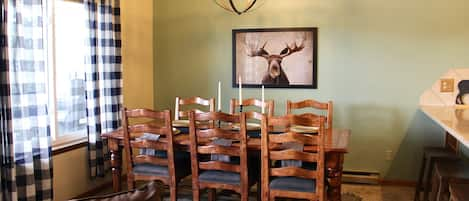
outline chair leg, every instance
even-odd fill
[[[257,194],[257,201],[261,201],[262,199],[262,194],[261,185],[262,187],[261,182],[261,181],[260,179],[257,183],[257,189],[256,194],[257,192],[256,196]]]
[[[436,174],[433,174],[432,178],[432,182],[431,182],[432,184],[430,200],[432,201],[436,201],[438,191],[440,183],[438,180],[439,180]]]
[[[127,187],[128,189],[126,190],[133,190],[135,187],[135,183],[132,175],[128,175],[127,178]]]
[[[448,199],[448,191],[449,185],[448,180],[444,179],[441,179],[440,182],[437,197],[437,201],[447,201]]]
[[[419,178],[418,178],[416,187],[415,192],[414,201],[420,201],[420,193],[422,189],[422,185],[424,173],[426,168],[425,167],[426,163],[426,159],[427,158],[423,157],[421,165],[419,174]],[[429,179],[428,177],[427,180]]]
[[[269,201],[275,201],[275,196],[272,194],[270,194],[269,197]]]
[[[429,199],[429,192],[430,188],[433,191],[431,188],[432,184],[431,180],[434,170],[435,161],[430,158],[428,168],[427,166],[426,175],[427,180],[425,182],[423,191],[424,191],[423,201],[428,201]],[[433,192],[431,193],[433,194]]]
[[[174,186],[170,186],[170,200],[173,201],[177,201],[177,188]]]
[[[207,190],[208,192],[208,201],[215,201],[216,199],[216,189],[213,189],[211,188]]]

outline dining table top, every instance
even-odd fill
[[[333,128],[330,135],[326,135],[325,140],[324,148],[326,152],[339,152],[348,153],[348,146],[349,140],[351,133],[351,129],[343,129]],[[182,133],[176,129],[175,131],[174,142],[179,145],[187,146],[190,144],[189,133]],[[118,140],[123,140],[123,131],[121,127],[119,129],[109,132],[101,134],[101,137],[113,139]],[[247,144],[249,149],[260,150],[261,146],[261,138],[257,137],[248,137],[248,141]],[[158,124],[157,122],[153,124]]]

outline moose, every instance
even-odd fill
[[[267,44],[267,40],[260,48],[258,45],[259,43],[252,44],[246,43],[246,52],[247,56],[252,57],[261,57],[266,59],[268,66],[267,71],[262,79],[262,84],[267,85],[289,85],[290,82],[281,65],[283,59],[288,56],[294,54],[292,53],[298,52],[304,49],[304,42],[306,39],[305,35],[297,45],[296,41],[291,44],[286,44],[286,47],[278,54],[270,54],[264,49]]]

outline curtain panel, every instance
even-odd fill
[[[106,140],[100,137],[101,133],[109,132],[116,129],[120,126],[120,109],[122,105],[122,83],[121,50],[120,0],[84,0],[85,6],[89,13],[88,25],[90,37],[87,43],[90,55],[86,59],[86,73],[85,77],[86,89],[87,123],[89,159],[90,173],[91,177],[104,176],[109,169],[109,158],[110,156]]]
[[[47,110],[46,71],[46,55],[44,45],[44,33],[43,24],[45,19],[43,0],[2,0],[1,46],[0,81],[1,85],[0,96],[0,121],[1,137],[0,141],[1,175],[1,199],[6,201],[15,200],[52,200],[52,172],[50,130]]]

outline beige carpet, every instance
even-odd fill
[[[342,195],[343,201],[363,201],[413,201],[413,196],[414,188],[410,187],[394,186],[366,185],[354,184],[344,184],[342,187]],[[179,191],[180,199],[178,200],[184,201],[191,200],[192,196],[190,185],[190,180],[185,180],[181,186],[184,187]],[[223,193],[222,191],[219,195],[219,200],[225,200],[229,201],[234,200],[240,200],[235,194]],[[109,187],[109,189],[106,189],[96,195],[108,194],[112,192],[112,187]],[[256,200],[255,197],[255,189],[251,189],[252,195],[252,200]],[[123,190],[126,190],[125,182],[123,182]],[[139,182],[139,186],[144,184]],[[206,198],[205,194],[202,198]],[[166,196],[169,193],[166,191]]]
[[[191,201],[192,199],[191,179],[185,179],[180,183],[178,193],[178,200],[181,201]],[[217,191],[217,201],[239,201],[240,199],[239,195],[235,193],[231,193],[226,191]],[[359,196],[359,195],[352,192],[346,192],[348,193],[344,193],[342,197],[342,201],[366,201]],[[251,188],[249,200],[252,201],[256,201],[256,195],[257,197],[255,186]],[[164,201],[169,201],[169,191],[165,187],[164,192]],[[204,192],[202,196],[201,200],[207,200],[207,194]]]

